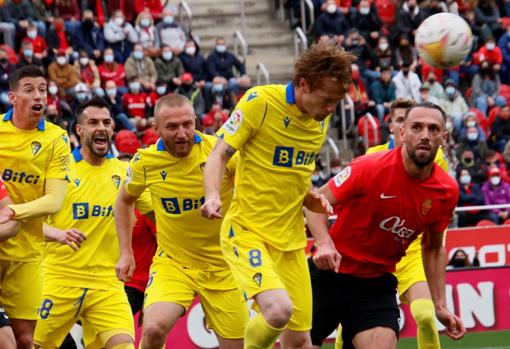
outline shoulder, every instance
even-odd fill
[[[366,152],[366,154],[372,154],[378,152],[384,151],[389,149],[389,143],[385,143],[385,144],[378,145],[373,147],[370,147]]]
[[[454,178],[447,173],[435,162],[435,168],[433,174],[433,176],[435,179],[441,186],[445,191],[445,197],[449,195],[454,195],[455,197],[458,195],[459,189],[457,182]]]
[[[66,131],[60,127],[50,122],[46,121],[44,123],[44,131],[45,136],[52,138],[62,138],[67,144],[68,142],[67,131]]]

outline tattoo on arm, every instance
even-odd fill
[[[227,159],[229,159],[235,154],[236,150],[237,149],[232,148],[231,146],[227,145],[227,147],[225,151],[225,155],[227,156]]]

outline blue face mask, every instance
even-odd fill
[[[213,91],[216,93],[221,93],[223,90],[223,85],[221,84],[214,84],[213,87]]]
[[[218,45],[217,44],[216,49],[218,53],[222,53],[226,52],[226,46],[224,45]]]
[[[163,22],[166,24],[172,24],[174,21],[174,17],[172,16],[167,16],[169,15],[163,17]]]
[[[144,55],[143,51],[134,51],[133,53],[133,57],[137,60],[142,60],[144,56]]]
[[[107,63],[112,63],[114,60],[114,56],[112,55],[105,55],[104,57],[104,61]]]
[[[25,57],[30,58],[33,56],[33,50],[29,49],[25,49],[24,51],[23,49],[23,53]]]
[[[137,92],[140,90],[140,83],[138,82],[131,82],[129,85],[129,87],[131,91],[136,93]]]
[[[170,51],[165,51],[167,52],[163,52],[162,56],[165,61],[170,61],[173,57],[173,53]]]
[[[166,92],[166,86],[157,86],[156,89],[156,91],[159,96],[163,96]]]

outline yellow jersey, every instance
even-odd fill
[[[228,120],[218,132],[225,142],[239,152],[240,158],[236,172],[236,185],[231,207],[227,215],[232,222],[260,236],[265,242],[282,251],[288,251],[305,248],[306,240],[302,208],[304,198],[310,187],[311,175],[315,167],[315,162],[327,133],[329,118],[321,122],[315,120],[309,115],[302,113],[295,103],[294,86],[290,83],[286,85],[272,85],[255,87],[247,92],[237,105]]]
[[[122,287],[122,283],[116,278],[115,268],[119,255],[118,241],[114,219],[114,207],[118,192],[126,177],[128,163],[117,159],[109,154],[101,166],[94,166],[83,160],[79,147],[72,152],[73,158],[72,165],[73,175],[68,186],[66,197],[61,211],[48,217],[45,222],[51,226],[63,230],[74,228],[80,230],[86,237],[79,250],[74,252],[69,246],[54,242],[47,243],[43,265],[45,282],[52,282],[63,286],[99,289],[108,289]]]
[[[448,173],[449,168],[448,166],[448,162],[441,147],[439,147],[434,161],[438,165],[446,172]],[[390,142],[369,148],[366,153],[369,154],[392,149],[394,148],[394,140],[390,138]],[[409,245],[405,253],[408,254],[411,252],[421,250],[421,243],[423,234],[419,234],[417,238]]]
[[[224,270],[229,269],[221,253],[219,234],[221,227],[222,220],[211,220],[202,216],[200,210],[204,202],[203,169],[209,155],[217,140],[214,136],[204,135],[197,131],[194,137],[194,145],[189,155],[184,158],[177,158],[173,156],[166,150],[163,140],[159,139],[155,144],[146,149],[140,149],[131,161],[129,173],[125,188],[128,194],[138,197],[147,187],[151,194],[154,211],[156,219],[158,248],[180,265],[184,267],[205,270]],[[234,156],[228,163],[221,189],[221,196],[224,215],[230,204],[233,188],[233,176],[235,172],[236,160]]]
[[[70,162],[70,149],[68,136],[65,130],[42,119],[34,130],[24,130],[16,128],[11,122],[13,109],[0,116],[0,171],[2,175],[2,179],[14,204],[19,204],[29,202],[44,196],[45,185],[46,179],[59,179],[64,180],[68,178]],[[32,262],[40,260],[42,251],[44,247],[44,239],[42,228],[43,217],[39,217],[20,221],[20,230],[16,236],[0,244],[0,260],[7,260],[21,262]]]

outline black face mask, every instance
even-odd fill
[[[465,259],[463,258],[455,258],[452,262],[452,266],[456,267],[457,268],[461,267],[465,267]]]
[[[403,75],[407,77],[409,74],[409,70],[403,70],[402,69]]]
[[[85,29],[92,29],[94,26],[94,21],[90,19],[87,19],[83,21],[83,24],[82,24]]]
[[[410,12],[414,12],[415,8],[415,6],[413,5],[409,6],[408,7]]]
[[[8,62],[7,58],[1,58],[0,61],[1,64],[6,64]]]

